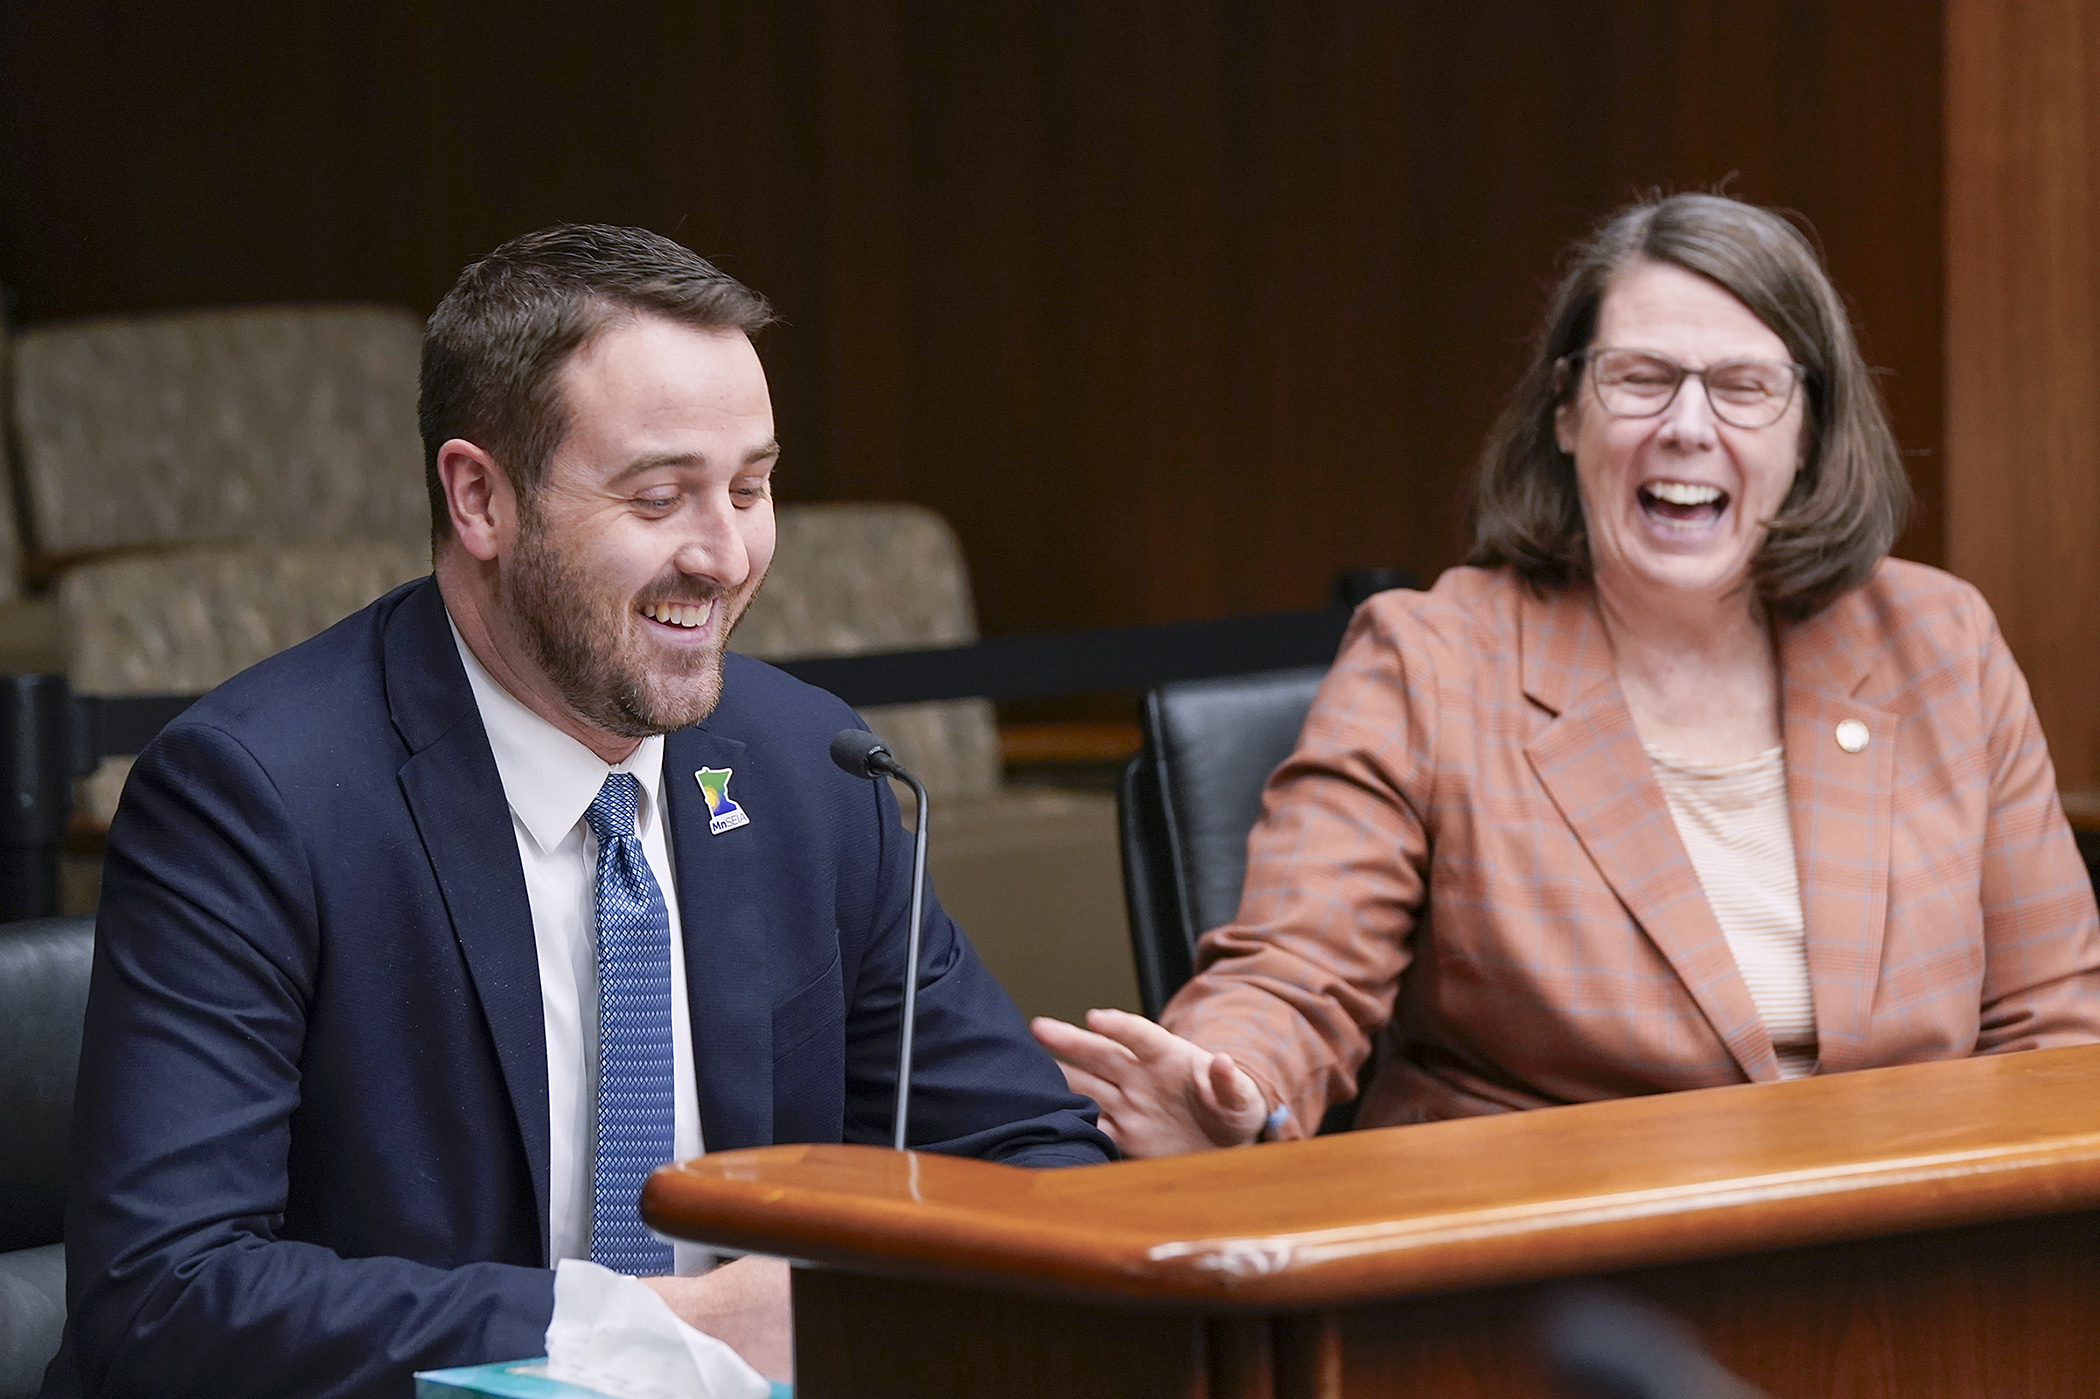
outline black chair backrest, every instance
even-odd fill
[[[1260,813],[1263,786],[1270,772],[1291,752],[1325,668],[1309,668],[1168,684],[1146,695],[1142,749],[1121,774],[1118,801],[1125,887],[1143,1010],[1153,1018],[1192,973],[1194,943],[1200,933],[1234,918],[1244,878],[1247,836]]]
[[[2073,831],[2076,844],[2097,893],[2100,893],[2100,831],[2086,829],[2074,826]]]
[[[93,918],[84,916],[0,924],[0,1253],[61,1242],[70,1125],[93,946]]]

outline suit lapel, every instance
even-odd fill
[[[543,1258],[549,1250],[549,1115],[545,1032],[532,916],[502,783],[434,581],[399,606],[386,631],[386,683],[393,722],[413,755],[398,773],[404,796],[429,858],[499,1061],[539,1204],[536,1214]]]
[[[676,871],[703,1140],[709,1152],[771,1143],[772,1134],[772,1056],[768,961],[775,940],[768,936],[760,854],[773,835],[765,829],[765,773],[745,744],[695,727],[668,735],[664,757],[673,862]],[[710,808],[695,774],[702,768],[731,771],[728,792],[752,823],[710,834]]]
[[[1776,1079],[1777,1065],[1770,1039],[1682,844],[1615,678],[1609,646],[1587,588],[1572,587],[1522,598],[1519,642],[1526,695],[1557,717],[1526,746],[1527,757],[1546,790],[1607,883],[1676,973],[1736,1063],[1753,1079]]]
[[[1867,1031],[1877,987],[1886,914],[1897,715],[1856,698],[1870,675],[1859,657],[1871,654],[1854,595],[1781,632],[1782,712],[1789,799],[1819,1048],[1818,1072],[1838,1072],[1861,1066],[1868,1048]],[[1850,753],[1837,740],[1838,726],[1849,719],[1865,726],[1866,746]]]

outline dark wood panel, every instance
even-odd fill
[[[1983,589],[2028,679],[2063,787],[2100,788],[2100,655],[2091,624],[2100,587],[2100,291],[2100,16],[2085,0],[1955,0],[1948,12],[1947,268],[1949,500],[1948,553],[1951,566]]]
[[[1019,6],[957,24],[947,11],[900,10],[882,46],[917,56],[928,76],[903,102],[906,198],[880,202],[868,240],[834,226],[834,249],[855,258],[863,242],[907,250],[904,328],[887,319],[835,344],[834,364],[908,359],[903,402],[873,414],[872,437],[838,421],[830,489],[902,489],[949,512],[974,553],[988,623],[1009,630],[1310,604],[1345,565],[1408,561],[1430,574],[1464,552],[1468,474],[1476,445],[1511,380],[1560,247],[1591,220],[1640,188],[1714,185],[1799,209],[1817,225],[1888,382],[1924,504],[1908,550],[1938,558],[1938,30],[1932,6],[1577,7],[1508,3],[1483,7],[1223,6],[1078,7],[1053,24]]]
[[[1201,1320],[1066,1304],[927,1284],[883,1283],[819,1269],[796,1268],[792,1283],[796,1341],[795,1392],[804,1399],[950,1399],[965,1395],[1001,1399],[1064,1399],[1087,1395],[1126,1395],[1157,1399],[1259,1399],[1259,1390],[1242,1387],[1214,1393],[1208,1383],[1205,1329]]]
[[[2079,1215],[1712,1261],[1605,1277],[1687,1323],[1714,1357],[1776,1399],[1994,1399],[2014,1395],[2060,1398],[2100,1394],[2100,1335],[2090,1323],[2100,1299],[2100,1215]],[[1442,1399],[1552,1399],[1562,1392],[1546,1384],[1537,1337],[1541,1292],[1517,1287],[1282,1318],[1278,1399],[1349,1395],[1433,1394]]]
[[[276,7],[216,0],[163,12],[101,0],[56,0],[0,10],[0,272],[29,321],[106,310],[345,296],[430,307],[462,263],[509,234],[561,218],[639,222],[677,235],[766,290],[789,320],[766,344],[787,450],[781,487],[788,498],[900,497],[929,503],[956,521],[974,565],[986,629],[1013,632],[1313,606],[1340,567],[1398,563],[1429,576],[1464,552],[1469,471],[1567,238],[1640,188],[1712,186],[1799,209],[1818,229],[1886,381],[1923,502],[1907,551],[1940,558],[1939,5],[1888,0],[1746,0],[1730,6],[1501,0],[1463,6],[1245,0],[955,5],[897,0],[577,6]]]

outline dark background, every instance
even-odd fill
[[[1937,2],[1486,3],[904,3],[609,5],[132,4],[38,0],[0,16],[0,272],[19,322],[137,309],[339,298],[395,302],[427,314],[462,264],[514,233],[562,219],[638,223],[676,236],[771,296],[788,322],[765,337],[784,445],[784,499],[906,498],[937,507],[962,533],[989,634],[1311,607],[1343,566],[1400,564],[1429,577],[1465,551],[1467,475],[1569,238],[1639,190],[1713,187],[1798,211],[1816,228],[1884,381],[1921,501],[1903,553],[1943,559],[1941,11]]]

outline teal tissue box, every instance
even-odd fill
[[[503,1399],[607,1399],[601,1392],[547,1377],[545,1359],[540,1358],[416,1373],[416,1399],[444,1399],[464,1395],[499,1396]],[[772,1399],[793,1399],[792,1386],[776,1383],[772,1384]]]

